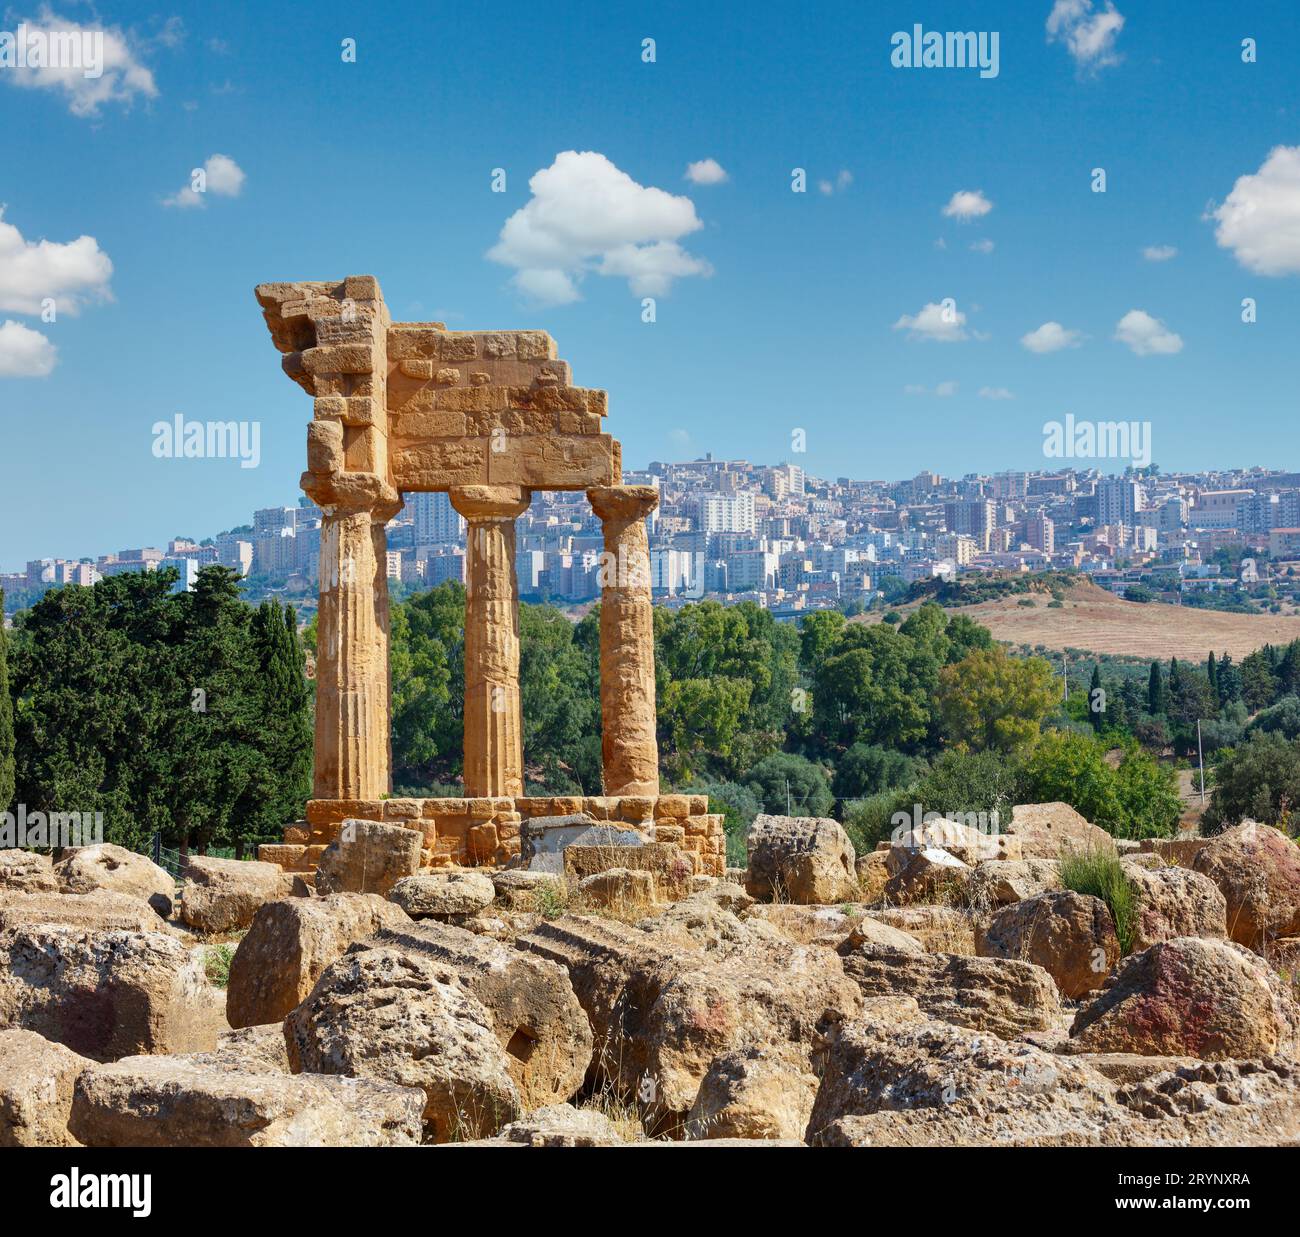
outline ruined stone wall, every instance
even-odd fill
[[[653,841],[672,842],[691,855],[696,872],[721,877],[725,869],[725,838],[722,815],[709,813],[707,797],[695,795],[664,795],[656,797],[581,796],[462,799],[312,800],[308,805],[306,821],[286,830],[284,844],[259,847],[259,858],[294,872],[310,876],[326,846],[338,836],[342,821],[349,818],[378,820],[418,830],[423,836],[423,866],[504,866],[520,854],[520,828],[525,818],[585,813],[599,821],[613,821],[634,825]]]

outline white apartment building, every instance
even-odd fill
[[[732,494],[710,493],[700,495],[696,500],[696,516],[699,529],[708,534],[731,532],[754,533],[756,529],[755,514],[755,501],[753,493],[738,493]]]
[[[465,520],[452,505],[447,492],[420,492],[407,495],[406,502],[413,515],[416,544],[420,546],[463,542],[465,533]]]

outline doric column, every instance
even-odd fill
[[[649,552],[645,518],[658,505],[659,495],[655,487],[618,485],[587,490],[589,501],[602,523],[605,550],[601,566],[600,665],[604,788],[606,795],[657,796],[659,792],[653,629]]]
[[[516,567],[515,519],[528,507],[531,492],[519,486],[465,486],[450,489],[450,503],[467,521],[467,592],[465,626],[464,780],[467,797],[523,796],[522,720],[519,687],[519,606]]]
[[[352,474],[344,481],[323,482],[308,475],[303,486],[322,507],[315,722],[314,798],[376,800],[391,792],[390,682],[389,675],[389,604],[386,565],[386,524],[402,506],[394,490],[375,478]]]

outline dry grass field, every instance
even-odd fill
[[[1054,650],[1075,649],[1145,658],[1203,660],[1209,651],[1228,652],[1237,661],[1266,643],[1283,644],[1300,637],[1300,617],[1227,613],[1156,603],[1139,604],[1124,600],[1085,580],[1066,590],[1063,609],[1049,608],[1050,595],[1032,593],[1033,608],[1018,605],[1022,595],[955,609],[990,629],[996,640],[1031,646],[1042,645]],[[878,621],[880,615],[870,615],[865,621]]]

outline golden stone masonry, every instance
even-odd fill
[[[301,488],[322,508],[314,788],[305,828],[293,829],[262,857],[308,874],[345,818],[380,820],[418,830],[424,835],[424,864],[503,864],[518,854],[521,818],[585,810],[598,819],[625,822],[653,834],[660,821],[695,857],[698,871],[720,875],[725,865],[721,818],[709,815],[703,796],[659,796],[649,555],[644,519],[658,503],[654,488],[621,485],[621,445],[602,429],[607,393],[574,386],[552,338],[543,331],[448,331],[442,323],[393,323],[375,277],[354,275],[339,282],[267,283],[255,290],[285,372],[315,399]],[[524,798],[515,522],[537,490],[585,490],[603,529],[605,548],[600,625],[603,797],[551,799]],[[389,622],[385,527],[402,507],[402,493],[443,490],[467,521],[467,597],[465,621],[464,800],[391,800]]]

